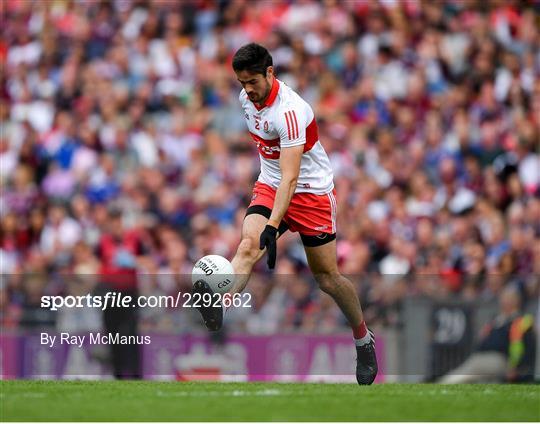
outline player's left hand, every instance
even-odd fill
[[[276,240],[278,229],[270,225],[266,225],[265,229],[263,231],[260,236],[260,250],[263,250],[266,246],[268,257],[267,262],[269,269],[274,269],[276,261]]]

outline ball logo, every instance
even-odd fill
[[[208,255],[195,262],[192,272],[192,284],[196,284],[201,278],[209,287],[213,293],[225,294],[234,286],[235,278],[233,266],[227,259],[219,255]]]
[[[218,284],[218,288],[223,288],[227,286],[231,283],[230,279],[227,279],[219,283]]]
[[[214,272],[214,270],[206,263],[202,261],[199,261],[197,264],[197,268],[199,268],[207,275],[212,275]]]

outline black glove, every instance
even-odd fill
[[[263,250],[266,246],[268,255],[267,264],[270,269],[274,269],[276,260],[276,238],[278,231],[278,229],[270,225],[266,225],[265,229],[263,231],[260,236],[260,250]]]

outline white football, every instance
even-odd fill
[[[211,289],[216,293],[224,294],[230,291],[235,281],[234,274],[234,270],[231,263],[225,258],[219,255],[207,255],[197,261],[192,271],[192,284],[201,279],[208,283]]]

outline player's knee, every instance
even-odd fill
[[[334,292],[338,288],[340,280],[340,274],[336,272],[326,272],[322,273],[318,273],[314,274],[316,280],[320,289],[324,292],[330,294]]]
[[[243,238],[240,243],[238,247],[237,256],[241,258],[242,260],[250,262],[255,262],[258,258],[261,252],[258,247],[254,240],[250,238]]]

